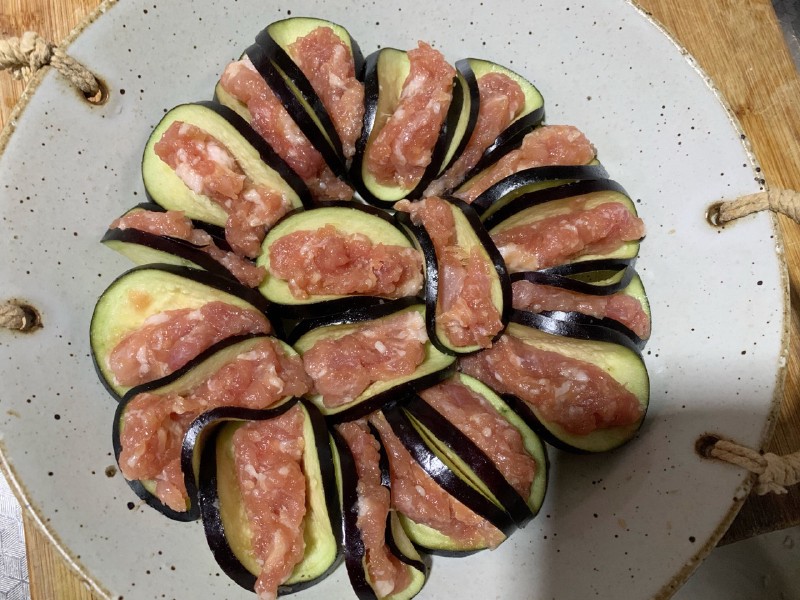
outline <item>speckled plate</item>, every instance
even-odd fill
[[[753,216],[719,231],[703,218],[710,202],[759,190],[758,180],[736,125],[707,81],[680,49],[632,5],[622,0],[534,3],[466,0],[456,9],[439,2],[296,0],[290,3],[126,0],[110,7],[72,42],[68,51],[102,76],[112,90],[109,103],[92,108],[55,73],[46,73],[18,119],[0,160],[1,298],[25,298],[41,310],[45,328],[27,336],[0,331],[0,421],[5,468],[41,523],[97,587],[115,598],[252,598],[221,574],[206,546],[201,525],[170,522],[139,502],[113,468],[110,436],[115,404],[96,378],[89,357],[88,324],[97,295],[130,264],[97,242],[111,220],[144,197],[138,162],[150,130],[168,108],[182,102],[209,98],[219,73],[268,22],[294,14],[322,16],[347,26],[366,54],[381,45],[410,47],[419,39],[430,41],[452,60],[467,56],[485,57],[510,66],[534,81],[545,95],[548,122],[577,124],[595,144],[609,173],[629,190],[649,228],[638,265],[652,304],[654,334],[645,354],[653,385],[650,413],[638,439],[616,452],[601,456],[572,456],[553,451],[550,489],[541,515],[497,550],[461,559],[436,559],[422,598],[645,598],[669,596],[708,552],[734,516],[750,484],[742,470],[702,460],[694,453],[694,441],[709,430],[758,447],[769,430],[783,368],[786,285],[774,223],[768,215]],[[346,573],[343,569],[297,598],[351,598]]]

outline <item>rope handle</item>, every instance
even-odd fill
[[[55,68],[83,93],[86,98],[96,103],[100,103],[104,99],[105,93],[104,87],[96,76],[80,63],[66,54],[63,49],[45,40],[36,33],[29,31],[18,37],[0,38],[0,71],[9,70],[15,79],[27,79],[44,67],[49,65]]]
[[[723,439],[713,435],[708,435],[700,438],[697,443],[698,453],[703,457],[716,459],[745,469],[757,475],[755,490],[760,496],[768,493],[787,494],[787,487],[800,482],[800,451],[783,456],[779,456],[772,453],[762,453],[732,441]]]
[[[718,202],[709,209],[708,219],[714,225],[723,225],[729,222],[763,210],[770,210],[784,214],[800,224],[800,192],[787,189],[772,189],[748,195],[729,201]]]

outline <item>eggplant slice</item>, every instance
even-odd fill
[[[586,434],[571,433],[557,423],[546,418],[537,408],[512,394],[495,389],[522,419],[547,442],[558,448],[575,452],[604,452],[622,445],[632,439],[642,425],[649,403],[649,377],[638,348],[628,337],[617,331],[603,326],[578,324],[554,319],[538,314],[514,311],[505,334],[537,349],[560,354],[568,358],[589,364],[602,370],[636,398],[639,408],[639,417],[630,424],[598,429]],[[494,386],[492,381],[484,381],[490,387]]]
[[[335,165],[330,165],[336,174],[344,174],[344,166],[346,162],[340,138],[333,124],[331,117],[308,79],[290,54],[290,46],[298,39],[321,27],[329,28],[349,48],[353,61],[354,71],[357,77],[363,69],[364,60],[359,46],[344,27],[322,19],[303,17],[294,17],[271,23],[257,35],[256,41],[281,76],[272,86],[272,80],[268,80],[273,89],[286,87],[294,94],[298,102],[283,103],[292,117],[307,137],[328,161],[331,148],[336,156]]]
[[[330,432],[336,444],[343,520],[343,536],[345,561],[351,585],[359,600],[411,600],[422,588],[428,576],[428,567],[402,528],[396,512],[389,510],[386,520],[385,535],[385,543],[389,551],[398,561],[406,566],[410,577],[410,582],[407,588],[390,594],[381,594],[377,591],[375,582],[370,580],[367,563],[367,551],[362,533],[358,526],[359,515],[371,509],[369,504],[362,506],[359,496],[359,473],[355,457],[343,435],[334,429]],[[391,485],[388,458],[380,440],[379,434],[370,426],[370,435],[377,440],[379,447],[379,465],[381,485],[389,492]]]
[[[503,250],[497,242],[497,235],[520,225],[531,225],[549,218],[567,215],[575,210],[576,203],[580,202],[583,209],[590,210],[602,205],[614,203],[622,205],[632,219],[637,219],[638,215],[635,205],[622,186],[611,180],[600,179],[578,181],[521,195],[494,212],[483,223],[502,254]],[[613,250],[597,253],[588,253],[566,258],[557,264],[565,264],[600,259],[632,259],[637,256],[641,239],[623,240]],[[515,268],[506,255],[506,266],[511,274],[532,269],[528,268]]]
[[[151,200],[166,209],[183,211],[187,217],[214,224],[221,227],[227,223],[228,215],[224,208],[206,196],[194,192],[176,175],[174,170],[157,156],[153,148],[173,122],[185,122],[196,126],[216,139],[232,154],[243,171],[253,182],[281,193],[296,209],[310,203],[310,194],[304,183],[256,132],[233,110],[215,102],[199,102],[192,104],[179,105],[168,112],[155,128],[146,145],[142,161],[142,174],[146,191]]]
[[[270,266],[270,249],[280,238],[298,231],[315,231],[328,225],[334,226],[337,231],[347,235],[364,235],[376,244],[413,249],[412,240],[400,229],[384,211],[352,202],[331,202],[320,203],[313,209],[289,213],[275,225],[267,235],[262,245],[262,252],[256,264],[267,268],[267,275],[259,289],[264,296],[279,307],[284,315],[291,317],[309,317],[344,312],[357,307],[370,306],[384,302],[387,298],[365,295],[310,295],[306,298],[298,298],[292,294],[289,283],[275,275]]]
[[[453,96],[432,152],[431,159],[420,180],[410,187],[381,184],[367,169],[364,162],[369,146],[375,139],[397,106],[403,86],[410,69],[410,62],[406,52],[392,48],[384,48],[368,56],[365,63],[365,106],[364,123],[361,137],[356,144],[356,152],[349,171],[350,180],[364,201],[383,208],[390,208],[395,202],[405,198],[418,198],[430,182],[440,174],[455,151],[450,152],[451,146],[458,146],[466,133],[466,124],[459,129],[459,123],[469,119],[469,110],[463,110],[464,82],[456,75],[453,79]]]
[[[249,335],[225,339],[206,350],[177,371],[166,377],[132,388],[122,399],[118,405],[113,424],[112,441],[116,459],[124,475],[124,469],[120,461],[120,455],[122,451],[122,435],[125,429],[132,401],[141,394],[164,396],[175,394],[182,396],[187,395],[229,363],[250,352],[266,339],[270,339],[281,348],[285,354],[296,356],[296,352],[287,344],[269,336],[259,335]],[[182,442],[181,469],[188,498],[186,510],[182,511],[171,508],[161,501],[156,494],[156,480],[126,480],[135,493],[149,505],[173,520],[195,520],[200,516],[196,501],[199,450],[202,444],[197,444],[197,436],[193,433],[187,433]],[[287,402],[291,398],[285,397],[273,406]],[[196,426],[191,424],[187,431],[191,432]]]
[[[306,480],[306,509],[304,533],[306,552],[301,562],[296,565],[289,579],[278,588],[279,595],[299,591],[315,584],[335,570],[341,560],[341,516],[330,437],[324,419],[314,407],[301,401],[292,401],[272,410],[256,411],[239,409],[223,411],[207,416],[205,426],[215,426],[205,446],[200,463],[199,488],[199,504],[208,543],[220,567],[241,586],[252,591],[261,568],[252,549],[251,535],[235,472],[232,439],[237,429],[247,423],[267,420],[278,417],[297,406],[303,411],[305,445],[302,462]]]
[[[476,443],[463,433],[440,412],[419,395],[411,396],[403,406],[424,437],[441,457],[452,463],[486,496],[495,499],[514,520],[518,527],[522,527],[537,514],[542,505],[547,487],[549,464],[545,448],[536,433],[490,388],[475,378],[460,373],[453,376],[449,381],[464,387],[484,400],[488,405],[488,410],[493,411],[519,432],[525,453],[535,462],[536,470],[528,496],[523,498],[510,484],[493,461]]]
[[[496,340],[501,334],[507,323],[511,308],[511,288],[504,261],[476,214],[469,205],[455,198],[445,198],[450,205],[456,226],[456,241],[466,258],[477,247],[489,267],[490,289],[490,297],[502,324],[502,328],[497,332],[492,341]],[[469,354],[480,350],[482,346],[477,344],[459,345],[450,340],[444,327],[440,324],[441,306],[440,298],[445,294],[443,287],[444,280],[440,275],[441,271],[435,248],[430,236],[423,226],[414,224],[408,213],[399,210],[395,215],[396,220],[413,235],[425,259],[425,280],[426,326],[430,340],[440,351],[454,355]]]
[[[326,406],[323,395],[318,392],[310,395],[310,399],[328,419],[332,423],[358,419],[395,402],[408,389],[428,387],[449,376],[454,368],[455,358],[437,350],[429,340],[424,345],[424,358],[411,375],[403,375],[387,380],[375,380],[354,398],[332,407]],[[301,322],[292,332],[289,342],[304,358],[307,372],[314,378],[315,374],[308,365],[308,354],[319,341],[335,341],[351,334],[356,334],[364,329],[396,317],[414,319],[417,314],[424,324],[425,307],[412,297],[381,305],[349,311],[340,315]],[[321,371],[325,371],[335,365],[328,365]],[[381,340],[376,339],[374,344],[382,344]]]
[[[157,264],[168,264],[205,270],[220,276],[236,280],[236,276],[220,262],[216,260],[200,246],[186,240],[170,236],[151,233],[131,227],[125,228],[109,228],[100,241],[107,247],[121,254],[138,265]],[[194,229],[202,229],[211,236],[212,243],[225,252],[232,252],[224,237],[224,232],[214,225],[193,221]],[[124,216],[140,211],[159,212],[167,212],[156,203],[143,203],[127,211]]]
[[[532,272],[515,273],[512,279],[512,286],[519,281],[526,281],[533,284],[563,289],[567,292],[597,296],[607,302],[617,298],[630,304],[637,303],[641,310],[632,316],[629,311],[623,315],[627,318],[621,319],[617,316],[607,316],[599,317],[585,312],[557,308],[530,311],[558,320],[587,325],[597,325],[614,329],[630,338],[637,348],[642,349],[648,340],[651,323],[651,316],[649,304],[641,279],[630,266],[622,272],[621,277],[612,276],[611,281],[599,279],[603,275],[595,274],[598,278],[593,284],[550,273]],[[590,298],[579,300],[580,305],[591,302]],[[527,311],[529,309],[515,305],[515,309]]]
[[[548,188],[552,188],[576,181],[607,179],[608,175],[604,167],[598,163],[589,165],[569,166],[560,165],[537,167],[519,171],[495,183],[478,196],[471,204],[474,210],[481,215],[481,220],[486,221],[492,214],[520,196]]]
[[[508,68],[493,62],[481,59],[468,58],[460,60],[456,63],[456,68],[468,84],[470,100],[474,103],[479,103],[479,94],[478,81],[486,74],[496,72],[507,76],[517,83],[521,88],[525,98],[524,104],[520,112],[508,126],[501,132],[490,146],[484,150],[481,158],[465,176],[465,180],[495,163],[506,154],[520,145],[525,135],[533,129],[541,124],[545,116],[544,99],[538,89],[529,81]]]
[[[496,529],[503,538],[507,538],[517,526],[506,511],[476,488],[472,482],[438,454],[420,433],[406,413],[397,405],[381,412],[379,416],[373,416],[370,420],[383,418],[393,434],[400,442],[412,458],[435,483],[439,487],[459,501],[487,524]],[[486,542],[463,543],[425,524],[415,522],[398,509],[401,523],[410,540],[416,545],[432,553],[448,556],[462,556],[487,548]],[[388,445],[385,439],[381,438],[382,445]]]
[[[90,342],[93,362],[102,383],[115,398],[119,399],[132,387],[118,383],[109,365],[108,360],[115,347],[129,334],[142,327],[148,318],[164,311],[187,308],[198,308],[210,302],[220,301],[238,308],[249,310],[265,315],[274,328],[274,320],[270,303],[256,291],[229,279],[221,277],[210,272],[173,265],[153,264],[132,268],[112,282],[99,298],[94,310],[90,326]]]

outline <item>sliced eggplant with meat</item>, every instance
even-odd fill
[[[342,312],[355,307],[373,305],[385,300],[417,295],[423,286],[422,257],[402,230],[397,227],[386,213],[374,207],[351,203],[324,203],[316,208],[291,214],[279,222],[267,235],[257,264],[267,269],[268,275],[260,287],[261,294],[279,306],[287,316],[304,317]]]
[[[463,107],[463,80],[457,77],[455,69],[445,62],[442,54],[422,42],[419,47],[407,52],[391,48],[384,48],[367,57],[365,65],[365,109],[363,129],[349,173],[351,179],[363,200],[388,209],[399,199],[419,197],[433,179],[438,176],[466,133],[466,123],[469,119],[469,110]]]
[[[403,530],[396,512],[391,509],[391,483],[388,456],[379,441],[379,433],[362,421],[339,424],[331,433],[336,445],[342,507],[345,561],[350,582],[359,600],[410,600],[422,589],[427,577],[428,567]]]
[[[437,554],[457,556],[499,546],[515,528],[513,519],[493,501],[485,495],[451,462],[443,458],[422,435],[404,410],[395,406],[370,416],[370,422],[378,432],[388,456],[392,483],[392,503],[409,538],[415,545]]]
[[[114,281],[99,298],[94,310],[90,327],[90,342],[93,360],[100,379],[112,395],[119,398],[134,386],[160,378],[176,370],[205,349],[227,337],[249,333],[269,333],[273,328],[267,314],[271,311],[269,302],[256,291],[209,272],[171,265],[146,265],[129,270]]]
[[[301,360],[290,346],[273,337],[258,335],[229,338],[213,346],[167,377],[131,389],[122,399],[115,415],[113,431],[113,445],[120,470],[135,492],[149,504],[170,518],[181,520],[191,520],[200,517],[195,500],[197,467],[193,441],[186,442],[185,436],[195,419],[208,410],[223,406],[233,406],[265,409],[288,401],[292,396],[306,394],[311,384],[303,369]]]
[[[202,269],[224,277],[232,278],[249,287],[257,287],[267,273],[249,261],[233,253],[222,232],[215,226],[188,219],[180,211],[167,211],[153,203],[145,203],[132,208],[112,223],[100,243],[120,253],[139,265],[152,264],[171,264]]]
[[[482,194],[502,180],[520,171],[547,166],[571,166],[590,165],[596,161],[596,152],[594,147],[582,132],[574,126],[564,125],[549,125],[536,128],[524,136],[519,147],[509,152],[493,164],[474,173],[452,193],[467,203],[472,203]]]
[[[547,485],[548,463],[545,449],[536,433],[490,388],[476,379],[461,373],[412,397],[403,405],[416,425],[438,454],[454,464],[485,495],[493,499],[510,514],[518,526],[523,526],[537,514],[543,502]]]
[[[585,180],[545,189],[520,196],[507,204],[483,222],[504,259],[509,273],[532,271],[579,261],[599,259],[627,259],[636,257],[640,241],[645,235],[644,224],[638,216],[634,203],[620,185],[610,180]]]
[[[461,371],[482,381],[504,397],[518,414],[546,440],[559,448],[582,452],[602,452],[618,447],[633,438],[643,421],[649,402],[649,377],[639,351],[629,338],[615,330],[595,325],[584,325],[562,321],[536,314],[515,311],[504,335],[491,349],[462,359],[459,366]]]
[[[364,60],[358,45],[344,27],[322,19],[303,17],[294,17],[271,23],[257,35],[256,40],[282,77],[275,84],[287,87],[296,97],[298,102],[284,104],[308,138],[322,153],[328,150],[318,148],[324,143],[336,153],[339,164],[344,165],[354,154],[355,141],[359,138],[363,121],[364,97],[363,85],[357,78],[363,68]],[[303,111],[294,113],[299,107]]]
[[[544,100],[536,87],[518,74],[499,64],[479,59],[469,58],[460,60],[455,65],[460,77],[466,84],[468,92],[465,96],[465,105],[469,105],[474,121],[456,154],[454,164],[449,165],[446,173],[429,187],[425,195],[438,195],[450,191],[459,184],[498,160],[503,156],[520,145],[525,134],[541,124],[544,117]]]
[[[146,191],[152,200],[166,209],[183,211],[187,217],[226,227],[226,237],[237,252],[253,257],[266,230],[285,213],[310,202],[310,195],[304,183],[268,144],[233,110],[214,101],[176,106],[164,116],[149,138],[142,160],[142,172]]]
[[[565,165],[536,167],[519,171],[499,181],[480,194],[471,205],[481,216],[481,220],[486,220],[494,213],[510,202],[523,195],[547,188],[557,187],[575,181],[607,179],[608,175],[604,167],[598,164],[575,166]]]
[[[455,358],[439,351],[428,339],[425,329],[425,306],[414,299],[407,298],[385,304],[346,312],[340,315],[301,322],[294,330],[289,341],[302,356],[306,371],[314,381],[314,392],[309,398],[332,423],[360,418],[396,400],[403,391],[410,387],[427,387],[451,375]]]
[[[200,465],[199,502],[208,544],[221,568],[239,585],[264,597],[292,593],[312,586],[332,572],[341,560],[341,516],[330,437],[324,419],[314,407],[301,402],[294,402],[275,410],[230,412],[224,415],[205,446]]]
[[[512,286],[515,281],[523,279],[533,283],[557,287],[584,294],[599,295],[611,295],[622,291],[629,285],[635,275],[635,259],[595,259],[561,265],[535,271],[522,272],[511,275]]]
[[[506,324],[510,307],[510,285],[503,260],[474,211],[460,200],[429,197],[421,201],[398,203],[396,217],[416,238],[426,261],[425,295],[426,301],[426,323],[429,339],[443,352],[454,354],[467,354],[489,346],[501,333]]]
[[[215,99],[235,112],[257,132],[277,153],[303,182],[314,200],[352,200],[354,192],[343,176],[343,166],[336,153],[320,133],[313,141],[309,139],[287,109],[287,103],[298,115],[303,109],[298,99],[287,85],[281,74],[259,44],[252,44],[239,59],[227,64],[215,88]],[[308,118],[303,124],[307,131],[312,131],[313,124]],[[278,91],[274,90],[266,78],[278,83]]]
[[[649,305],[641,279],[631,270],[628,284],[615,293],[605,293],[613,285],[591,284],[591,292],[600,289],[601,294],[580,292],[573,289],[575,283],[581,283],[567,277],[543,276],[537,272],[518,273],[512,278],[513,302],[514,309],[538,313],[556,319],[586,324],[596,324],[616,329],[631,338],[638,347],[642,347],[650,335],[651,321]]]

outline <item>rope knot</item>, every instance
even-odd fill
[[[783,494],[787,493],[786,486],[790,486],[800,482],[800,451],[784,456],[779,456],[772,453],[761,454],[755,450],[727,440],[715,438],[713,442],[707,445],[702,444],[704,456],[714,458],[744,468],[757,475],[756,491],[760,496],[769,493]]]
[[[9,69],[14,79],[23,79],[29,77],[43,67],[50,64],[54,46],[34,32],[28,31],[19,38],[12,37],[5,39],[0,39],[0,69]]]
[[[42,38],[34,32],[27,31],[19,38],[13,37],[0,39],[0,70],[10,70],[13,77],[17,79],[27,79],[43,67],[50,65],[54,67],[74,85],[80,89],[87,98],[95,96],[101,92],[101,87],[95,76],[82,65],[67,55],[58,47]]]

